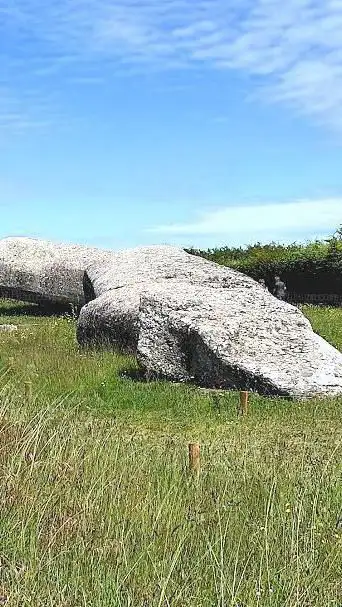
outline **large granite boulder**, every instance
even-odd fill
[[[78,323],[77,334],[80,343],[87,346],[106,345],[123,351],[136,352],[141,365],[149,374],[175,381],[193,381],[200,386],[253,390],[266,394],[300,397],[342,394],[342,355],[312,331],[310,323],[298,309],[275,298],[255,281],[231,269],[222,267],[173,247],[147,247],[114,254],[109,263],[91,264],[85,275],[86,299],[96,297],[82,308]]]
[[[5,238],[0,241],[0,297],[4,297],[40,303],[71,304],[78,307],[84,304],[83,279],[85,269],[90,263],[108,261],[112,252],[78,245],[57,244],[39,239],[23,238]]]
[[[310,323],[298,309],[278,300],[262,289],[213,289],[207,286],[176,284],[159,284],[142,294],[139,315],[139,338],[137,348],[138,359],[143,368],[157,376],[178,381],[194,381],[197,385],[227,389],[247,389],[265,394],[298,397],[306,397],[342,394],[342,354],[313,332]]]
[[[187,253],[178,247],[164,245],[134,248],[113,253],[110,260],[106,263],[89,265],[84,276],[84,288],[85,298],[88,304],[82,308],[77,327],[77,339],[81,345],[92,347],[108,345],[126,352],[136,352],[139,333],[139,311],[141,295],[147,289],[166,281],[167,289],[173,283],[209,285],[213,288],[229,288],[232,284],[253,288],[256,284],[253,280],[241,274]]]

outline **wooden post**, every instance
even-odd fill
[[[200,472],[200,444],[198,443],[190,443],[189,446],[189,468],[190,472],[198,476]]]
[[[248,401],[249,395],[248,391],[241,391],[240,394],[240,399],[238,411],[238,415],[245,416],[248,414]]]
[[[32,399],[32,382],[30,381],[26,381],[24,384],[24,392],[25,398],[27,401],[31,401]]]

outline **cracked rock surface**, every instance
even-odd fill
[[[310,324],[300,311],[263,291],[248,291],[243,295],[239,289],[213,289],[207,286],[189,285],[175,285],[167,290],[164,285],[158,285],[142,294],[139,315],[140,327],[137,351],[139,360],[143,367],[156,374],[176,381],[192,381],[201,386],[231,389],[247,389],[266,394],[299,397],[306,397],[342,394],[342,355],[324,340],[313,332]]]
[[[232,389],[248,389],[267,394],[302,397],[342,394],[342,355],[312,331],[310,323],[297,308],[278,300],[253,280],[233,270],[191,255],[178,248],[165,246],[139,248],[116,253],[108,264],[94,264],[87,269],[85,280],[89,297],[95,297],[81,311],[77,330],[78,342],[90,346],[104,344],[117,350],[136,353],[140,364],[150,374],[176,381],[192,381],[202,386]]]
[[[85,268],[91,263],[109,260],[111,252],[79,245],[57,244],[39,239],[25,238],[5,238],[0,240],[0,296],[15,299],[40,303],[69,304],[80,306],[84,304],[83,279]]]

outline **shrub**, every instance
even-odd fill
[[[188,249],[189,253],[195,254],[225,266],[233,268],[251,277],[256,280],[264,278],[269,288],[273,286],[274,276],[279,274],[287,285],[289,291],[301,294],[308,293],[323,294],[342,294],[342,240],[334,236],[326,241],[316,241],[305,244],[293,243],[287,246],[274,243],[263,245],[259,243],[247,247],[233,248],[226,247],[204,250]]]

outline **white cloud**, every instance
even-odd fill
[[[165,69],[206,66],[215,69],[237,70],[254,77],[253,82],[264,98],[271,102],[288,104],[295,110],[341,130],[342,124],[342,0],[202,0],[75,0],[61,0],[57,3],[44,0],[17,0],[11,7],[7,0],[0,0],[0,14],[4,29],[13,39],[18,46],[27,44],[30,39],[44,43],[51,52],[42,53],[38,43],[36,62],[56,65],[63,70],[63,56],[82,61],[83,66],[104,59],[116,65],[147,66]],[[33,58],[25,57],[27,67]]]
[[[154,227],[148,231],[158,234],[166,234],[185,237],[194,236],[217,236],[240,244],[259,241],[266,241],[308,237],[313,237],[333,233],[342,222],[342,198],[311,200],[301,200],[283,203],[260,204],[245,206],[230,206],[199,214],[197,219],[192,223],[163,225]]]

